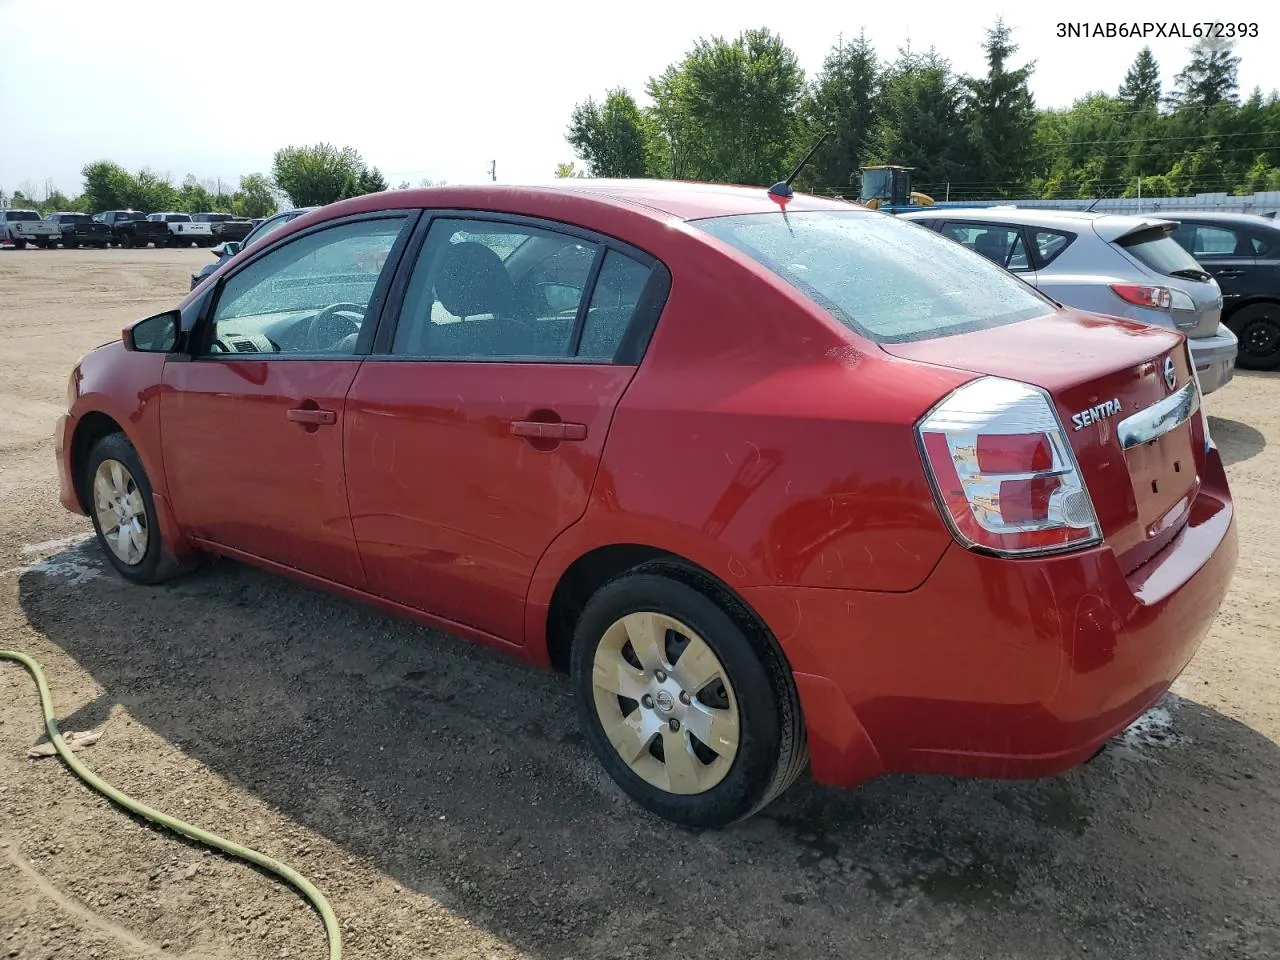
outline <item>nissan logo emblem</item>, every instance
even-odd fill
[[[1165,382],[1170,392],[1176,387],[1177,379],[1176,369],[1172,357],[1166,357],[1163,368],[1163,374]]]

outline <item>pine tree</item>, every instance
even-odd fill
[[[875,120],[874,106],[879,86],[879,68],[875,50],[863,33],[852,43],[841,42],[828,53],[821,72],[803,98],[798,109],[799,123],[795,147],[797,158],[804,155],[824,132],[832,134],[815,155],[801,179],[805,187],[848,189],[859,170]]]
[[[1234,42],[1208,35],[1196,41],[1191,47],[1191,61],[1177,76],[1174,101],[1179,107],[1204,113],[1221,103],[1237,104],[1237,74],[1240,58],[1234,54]]]
[[[1140,51],[1127,73],[1118,93],[1119,99],[1137,110],[1148,110],[1156,108],[1160,103],[1162,91],[1159,67],[1151,49],[1148,45]]]
[[[988,32],[984,45],[988,67],[987,76],[966,78],[964,82],[967,93],[966,116],[973,169],[994,193],[1008,195],[1023,190],[1032,164],[1034,139],[1037,116],[1028,81],[1034,69],[1034,61],[1012,71],[1005,66],[1019,47],[1011,41],[1011,31],[1000,18]]]

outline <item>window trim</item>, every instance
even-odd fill
[[[221,362],[253,360],[283,361],[348,361],[368,355],[388,301],[387,296],[409,240],[417,227],[422,211],[415,208],[392,208],[323,220],[289,235],[268,240],[252,250],[243,262],[236,263],[203,300],[191,328],[175,351],[182,354],[184,359],[196,362]],[[350,354],[314,353],[264,354],[213,354],[208,352],[210,336],[213,330],[213,318],[226,284],[241,272],[275,251],[323,231],[356,223],[398,218],[404,221],[376,282],[354,350]]]
[[[365,359],[372,362],[566,364],[638,366],[646,352],[670,292],[670,271],[657,257],[622,240],[579,226],[547,218],[506,212],[460,208],[425,208],[400,258]],[[438,220],[464,220],[494,222],[514,227],[525,227],[563,235],[595,244],[597,252],[585,284],[570,343],[575,354],[579,347],[586,316],[607,251],[611,249],[648,267],[649,276],[612,359],[533,356],[466,357],[393,354],[392,350],[409,284],[432,226]]]

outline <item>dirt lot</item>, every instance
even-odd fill
[[[577,732],[567,682],[234,563],[220,563],[163,589],[132,588],[108,572],[87,536],[90,524],[60,509],[49,437],[73,362],[132,319],[174,304],[208,251],[186,251],[0,251],[0,531],[0,647],[27,650],[46,665],[66,731],[106,725],[101,741],[82,755],[102,776],[143,801],[285,859],[319,883],[342,919],[349,958],[877,957],[1225,957],[1280,957],[1280,510],[1280,378],[1245,375],[1209,400],[1212,429],[1227,458],[1241,516],[1241,561],[1232,593],[1209,638],[1171,697],[1090,766],[1053,780],[1020,784],[890,776],[851,793],[800,785],[754,820],[724,832],[694,834],[645,818],[602,776]],[[15,665],[0,665],[0,958],[322,958],[321,924],[293,892],[260,874],[138,823],[89,793],[55,760],[25,759],[41,728],[32,683]]]

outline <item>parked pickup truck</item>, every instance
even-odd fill
[[[244,239],[253,227],[252,221],[234,217],[230,214],[212,212],[193,214],[192,219],[196,222],[206,222],[210,224],[214,243],[222,243],[228,241],[240,241]]]
[[[64,248],[73,248],[81,246],[92,246],[106,249],[110,240],[110,230],[105,224],[96,221],[87,214],[72,212],[58,212],[47,215],[45,219],[56,226],[60,232],[61,242]]]
[[[148,220],[165,224],[169,233],[168,245],[173,246],[190,246],[193,242],[202,247],[210,247],[214,244],[210,222],[195,222],[190,214],[173,212],[160,212],[148,215]]]
[[[42,219],[38,211],[17,209],[0,210],[0,243],[12,243],[17,249],[25,249],[29,243],[46,248],[56,245],[59,239],[59,230],[56,225]]]
[[[96,214],[93,219],[106,224],[109,228],[111,242],[123,247],[145,247],[149,243],[155,243],[158,247],[168,245],[169,235],[166,225],[151,222],[143,212],[132,210],[114,210]]]

